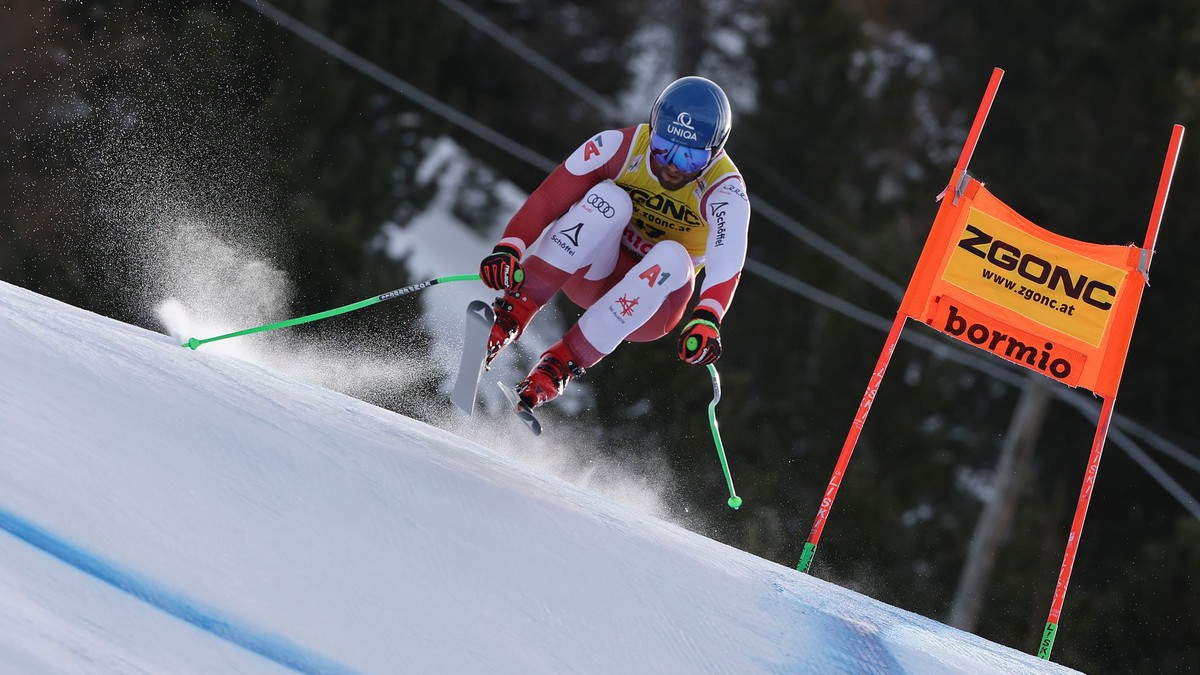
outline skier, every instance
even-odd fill
[[[734,294],[745,259],[750,206],[743,179],[723,148],[731,129],[731,109],[723,89],[709,80],[691,75],[667,85],[653,105],[649,124],[602,132],[586,141],[542,182],[512,218],[492,253],[481,261],[480,277],[488,287],[504,292],[494,301],[495,318],[487,345],[488,364],[521,335],[535,315],[560,289],[585,312],[515,388],[520,402],[530,410],[558,397],[570,382],[616,349],[622,341],[649,342],[665,336],[681,321],[692,295],[698,270],[706,269],[700,298],[678,340],[678,356],[688,364],[709,365],[721,355],[720,325]]]

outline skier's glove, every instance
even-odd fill
[[[698,309],[692,313],[692,318],[685,326],[678,343],[678,351],[680,359],[692,365],[707,365],[713,363],[721,356],[721,344],[719,326],[719,319],[712,313],[703,309]]]
[[[524,279],[524,272],[519,261],[520,253],[513,247],[503,244],[499,244],[494,248],[492,253],[483,259],[480,266],[480,278],[486,286],[495,290],[505,290],[518,291]]]

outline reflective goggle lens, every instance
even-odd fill
[[[650,138],[651,153],[656,161],[666,164],[674,164],[682,173],[691,173],[699,171],[707,166],[712,156],[712,150],[687,147],[666,139],[656,134],[652,134]]]

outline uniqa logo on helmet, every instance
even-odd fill
[[[689,76],[677,80],[668,85],[659,96],[652,107],[650,123],[653,132],[672,141],[691,147],[706,148],[715,153],[722,149],[730,133],[732,116],[729,101],[722,89],[711,81],[701,77]]]
[[[699,140],[692,123],[692,117],[690,113],[683,111],[678,114],[675,121],[667,125],[667,131],[670,136],[676,139],[686,140],[695,142]]]

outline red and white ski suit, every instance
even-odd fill
[[[745,261],[750,206],[743,178],[722,149],[696,179],[673,191],[662,186],[650,168],[649,127],[644,125],[605,131],[587,140],[543,181],[508,223],[501,242],[520,250],[526,277],[522,291],[539,305],[545,304],[560,289],[586,312],[564,338],[573,353],[589,366],[613,351],[624,340],[647,342],[666,336],[680,320],[693,293],[696,274],[702,267],[706,274],[697,305],[722,320],[730,305]]]

